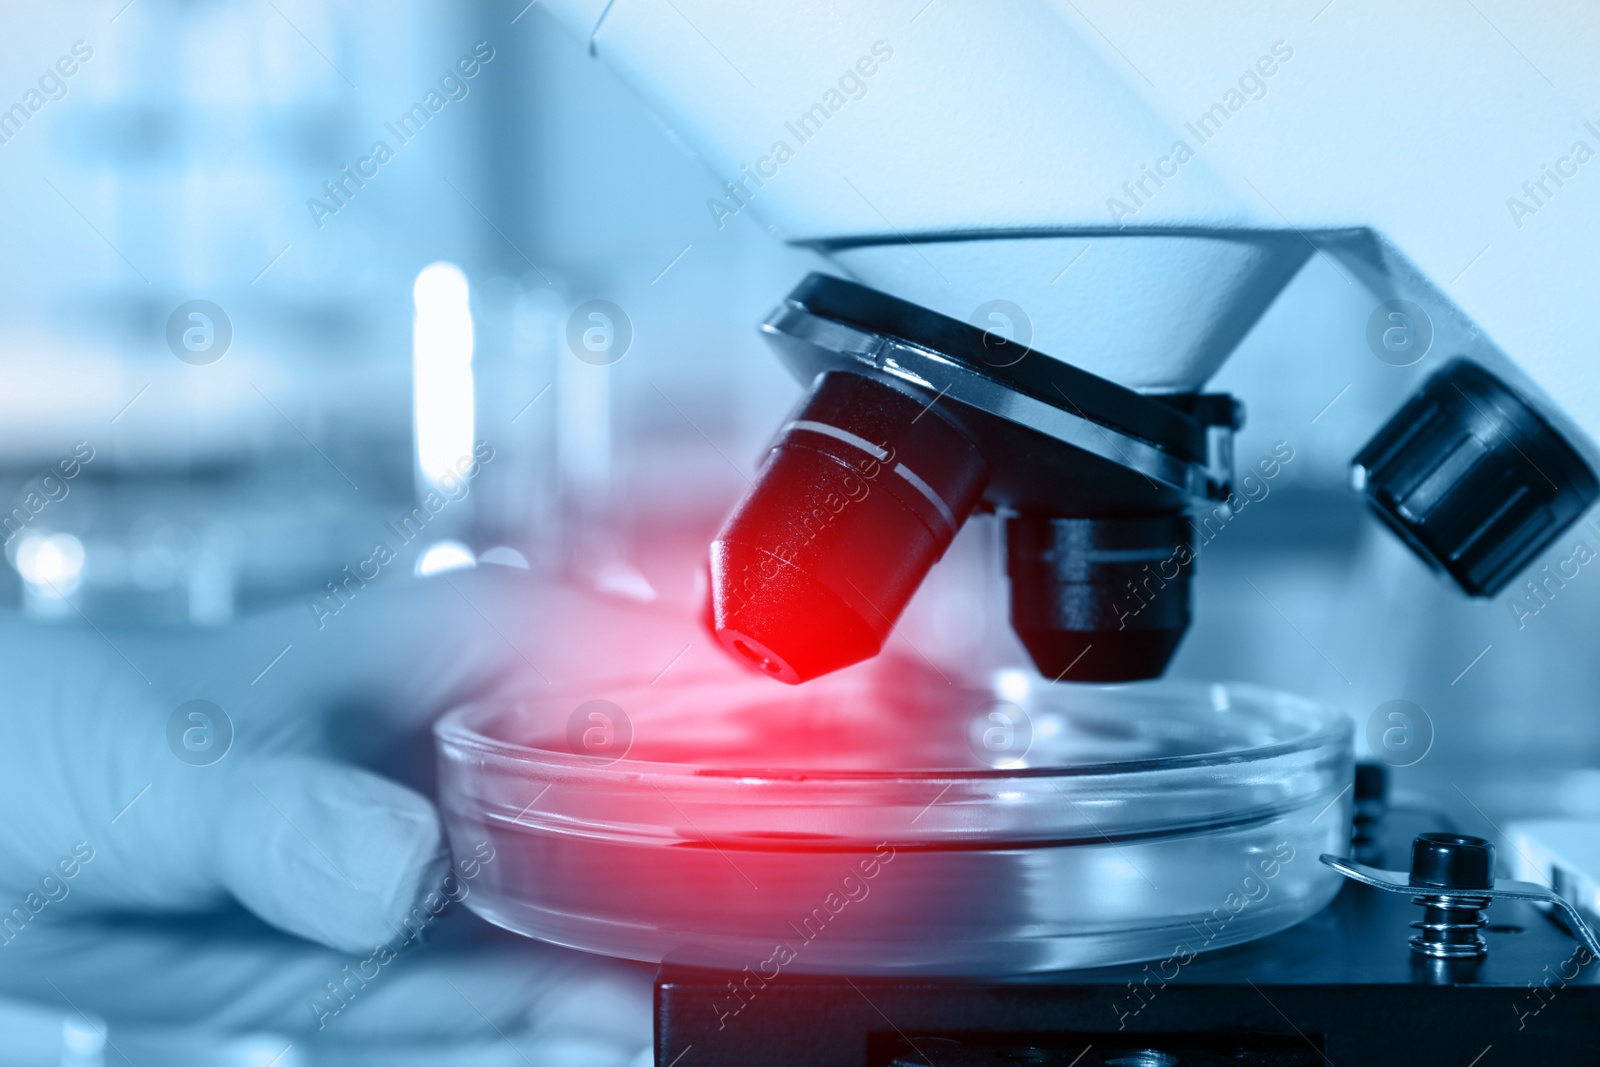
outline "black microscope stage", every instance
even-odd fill
[[[732,975],[663,965],[655,983],[657,1067],[971,1067],[1022,1064],[1123,1067],[1451,1065],[1458,1067],[1600,1062],[1600,969],[1573,938],[1532,905],[1500,900],[1487,909],[1487,957],[1465,961],[1426,960],[1406,943],[1423,911],[1404,897],[1349,882],[1326,909],[1290,929],[1245,945],[1165,961],[1004,979],[860,978],[782,974],[748,995],[737,1014],[727,1013]]]

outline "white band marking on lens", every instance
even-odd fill
[[[783,429],[784,433],[796,429],[803,430],[828,436],[861,449],[881,461],[888,458],[888,453],[874,445],[869,441],[850,432],[828,424],[809,420],[795,420],[788,423]]]
[[[957,525],[953,515],[946,504],[931,486],[903,464],[896,464],[894,471],[922,494],[936,509],[942,517],[953,535]]]
[[[851,445],[882,461],[888,459],[888,453],[857,435],[832,425],[811,420],[793,420],[784,426],[783,432],[799,429],[827,436]],[[928,500],[940,514],[953,535],[957,526],[953,515],[944,501],[932,487],[914,472],[903,464],[897,463],[893,470]]]

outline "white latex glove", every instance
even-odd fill
[[[693,620],[532,584],[518,571],[485,568],[419,579],[397,574],[362,590],[339,614],[321,622],[302,604],[214,631],[48,625],[0,617],[0,992],[111,1019],[185,1021],[196,1026],[297,1035],[310,1046],[331,1030],[342,1044],[366,1033],[386,1040],[477,1035],[497,1045],[517,1032],[594,1045],[579,1062],[628,1062],[649,1042],[648,972],[507,938],[455,952],[400,954],[373,991],[330,1020],[310,1006],[341,970],[397,936],[400,921],[438,890],[448,862],[437,814],[422,794],[357,764],[427,783],[432,762],[428,724],[451,704],[500,682],[564,685],[595,677],[654,676],[689,643],[688,657],[717,657]],[[236,734],[225,756],[209,766],[191,766],[169,742],[169,721],[180,704],[208,699],[225,711]],[[329,948],[275,935],[256,925],[153,927],[104,917],[114,913],[205,913],[227,908],[231,898],[274,927]],[[483,924],[448,909],[435,926]],[[193,740],[205,740],[204,723],[182,719]]]

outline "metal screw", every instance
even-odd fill
[[[1413,951],[1429,957],[1445,959],[1482,957],[1487,954],[1487,944],[1479,932],[1486,923],[1484,912],[1492,897],[1471,892],[1494,889],[1495,850],[1493,844],[1484,838],[1447,833],[1425,833],[1414,838],[1409,885],[1426,891],[1415,896],[1414,902],[1425,909],[1423,919],[1410,925],[1420,932],[1409,940]]]

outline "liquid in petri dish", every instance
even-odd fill
[[[488,920],[529,936],[609,956],[735,969],[779,960],[786,971],[838,974],[1004,975],[1104,965],[1218,948],[1275,932],[1321,909],[1338,889],[1338,878],[1315,859],[1347,844],[1352,729],[1343,714],[1312,701],[1242,685],[1159,682],[1113,687],[1054,685],[1018,671],[1000,672],[987,687],[956,686],[914,672],[878,670],[837,675],[790,690],[761,679],[687,676],[672,687],[622,687],[600,694],[512,693],[454,710],[436,725],[442,809],[454,849],[490,840],[497,852],[466,903]]]

